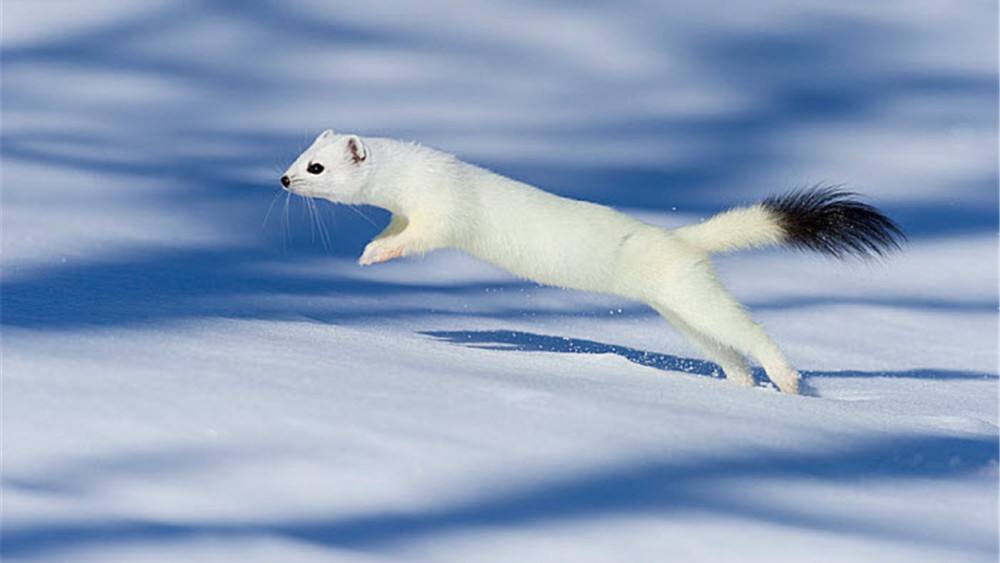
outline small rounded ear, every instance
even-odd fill
[[[316,142],[325,141],[332,139],[335,133],[332,129],[326,129],[316,138]]]
[[[352,135],[347,138],[347,150],[354,164],[358,164],[367,158],[367,149],[359,136]]]

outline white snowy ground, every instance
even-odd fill
[[[351,4],[316,2],[44,2],[8,0],[3,6],[2,550],[4,561],[995,561],[997,557],[997,466],[996,5],[972,2],[956,14],[937,3],[906,2],[851,8],[797,2],[600,5]],[[905,252],[880,263],[840,263],[794,253],[768,252],[720,258],[721,275],[803,371],[811,392],[802,398],[727,385],[649,310],[616,299],[536,287],[452,252],[362,270],[353,259],[377,228],[345,209],[320,208],[333,240],[323,245],[301,208],[280,198],[266,221],[278,171],[313,132],[327,126],[419,139],[567,194],[617,205],[654,223],[680,224],[795,183],[837,179],[859,187],[900,219],[913,237]]]

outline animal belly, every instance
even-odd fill
[[[578,239],[567,240],[560,237],[550,237],[546,239],[535,239],[527,241],[507,241],[503,244],[492,244],[470,249],[471,254],[500,267],[519,277],[531,280],[541,284],[586,291],[605,292],[610,289],[614,265],[603,245],[589,245]]]

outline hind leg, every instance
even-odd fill
[[[725,345],[699,332],[682,320],[674,313],[662,307],[656,309],[668,322],[672,327],[694,344],[697,349],[709,359],[719,365],[726,377],[727,381],[746,386],[754,386],[754,380],[749,367],[743,355],[731,347]]]
[[[799,389],[799,374],[789,363],[777,346],[751,318],[747,312],[715,278],[710,269],[706,268],[702,273],[693,272],[687,279],[674,281],[669,290],[662,294],[658,308],[665,307],[696,331],[721,344],[751,357],[760,363],[769,377],[783,392],[797,394]]]

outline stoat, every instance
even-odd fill
[[[326,130],[316,138],[280,178],[284,188],[293,193],[339,203],[376,205],[393,213],[389,225],[366,246],[358,263],[368,265],[443,248],[456,248],[534,282],[566,288],[613,294],[648,304],[722,368],[727,379],[746,386],[755,383],[745,357],[756,360],[782,392],[799,393],[799,375],[772,340],[718,281],[709,260],[710,254],[778,244],[821,252],[833,256],[877,256],[899,248],[905,237],[899,226],[878,210],[860,201],[855,194],[832,188],[814,188],[767,199],[756,205],[731,209],[698,224],[668,230],[642,222],[606,206],[561,197],[464,162],[451,155],[416,144],[381,138],[368,138]]]

